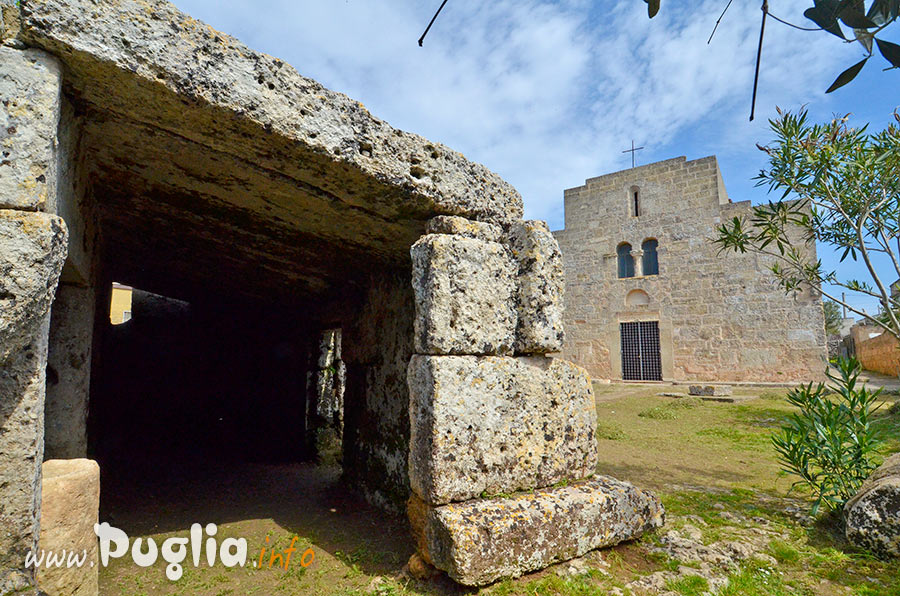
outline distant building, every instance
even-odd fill
[[[566,270],[566,343],[562,356],[583,366],[596,378],[635,380],[793,381],[822,377],[825,368],[826,348],[823,308],[819,293],[812,290],[785,295],[769,269],[773,260],[752,254],[721,253],[711,241],[719,224],[750,211],[750,202],[731,203],[714,156],[691,161],[681,157],[589,179],[585,185],[565,191],[565,229],[554,233],[562,249]]]

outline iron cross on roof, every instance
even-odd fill
[[[631,153],[632,161],[632,168],[636,167],[635,166],[635,152],[644,149],[643,146],[635,148],[634,142],[632,139],[631,145],[631,149],[623,150],[622,153]]]

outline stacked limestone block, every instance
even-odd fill
[[[37,546],[39,519],[46,358],[50,307],[66,254],[67,232],[61,217],[47,213],[56,193],[57,171],[57,128],[60,111],[60,67],[54,58],[38,50],[24,50],[6,45],[10,19],[10,5],[3,5],[0,32],[5,44],[0,46],[0,593],[29,590],[34,584],[33,569],[25,568],[25,555]]]
[[[535,570],[638,535],[662,524],[663,508],[654,496],[611,478],[592,476],[597,461],[596,414],[590,379],[584,370],[566,361],[549,357],[563,342],[562,305],[564,281],[560,251],[544,222],[518,221],[506,228],[444,215],[430,221],[426,233],[411,249],[416,306],[415,349],[408,371],[411,428],[409,470],[412,495],[407,508],[421,558],[446,572],[459,583],[475,586]]]

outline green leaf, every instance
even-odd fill
[[[839,4],[838,0],[815,0],[815,6],[804,11],[804,16],[813,21],[823,29],[843,39],[846,39],[836,18],[836,14]]]
[[[900,67],[900,45],[879,39],[876,38],[875,40],[879,50],[883,57],[891,63],[895,67]]]
[[[876,27],[876,24],[866,16],[864,4],[862,0],[844,0],[838,8],[838,16],[843,23],[852,28],[857,29],[866,29]]]
[[[660,0],[644,0],[648,5],[648,16],[652,19],[658,13],[660,6]]]
[[[830,93],[839,88],[845,85],[854,79],[862,69],[868,59],[868,57],[850,67],[841,73],[826,91],[826,93]]]

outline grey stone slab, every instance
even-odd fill
[[[60,115],[61,70],[57,59],[41,50],[31,49],[22,50],[0,46],[0,208],[27,210],[47,210],[56,200],[58,170],[57,157],[57,132]]]
[[[596,410],[589,378],[584,370],[566,361],[541,356],[527,357],[416,356],[411,359],[409,370],[411,436],[409,465],[411,488],[427,503],[438,504],[465,500],[483,494],[511,493],[517,490],[548,486],[565,479],[581,479],[593,473],[597,462],[597,449],[595,437]]]
[[[458,235],[462,236],[490,242],[498,242],[502,240],[502,230],[499,226],[489,223],[474,221],[456,216],[438,216],[429,220],[426,229],[426,234],[445,234]]]
[[[516,325],[516,312],[514,304],[515,279],[515,266],[506,247],[502,244],[453,235],[432,234],[421,237],[411,248],[413,277],[412,282],[416,300],[415,341],[416,352],[426,354],[506,354],[512,352]]]
[[[472,586],[486,585],[501,578],[513,577],[583,555],[589,551],[638,537],[645,532],[663,526],[665,513],[660,501],[653,494],[608,476],[601,476],[567,486],[539,490],[506,498],[481,499],[435,507],[411,499],[409,514],[420,555],[461,584]]]
[[[67,232],[63,220],[57,216],[41,213],[0,209],[0,365],[13,354],[32,341],[50,308],[59,276],[66,256]]]
[[[856,495],[845,505],[846,536],[851,543],[861,548],[872,551],[884,557],[900,558],[900,454],[895,454],[887,459],[866,481]]]
[[[556,352],[561,351],[565,337],[563,320],[564,308],[565,276],[562,256],[558,243],[544,221],[530,220],[511,223],[508,235],[510,248],[518,266],[516,298],[516,304],[518,317],[515,348],[516,353],[531,354]]]
[[[464,215],[476,219],[508,221],[522,216],[522,202],[519,193],[499,176],[448,147],[397,129],[370,114],[363,104],[303,76],[281,60],[252,49],[179,11],[174,5],[163,0],[97,3],[91,0],[31,0],[23,4],[20,39],[62,57],[83,101],[181,135],[220,152],[245,156],[268,169],[320,188],[358,209],[381,211],[387,206],[394,211]]]

